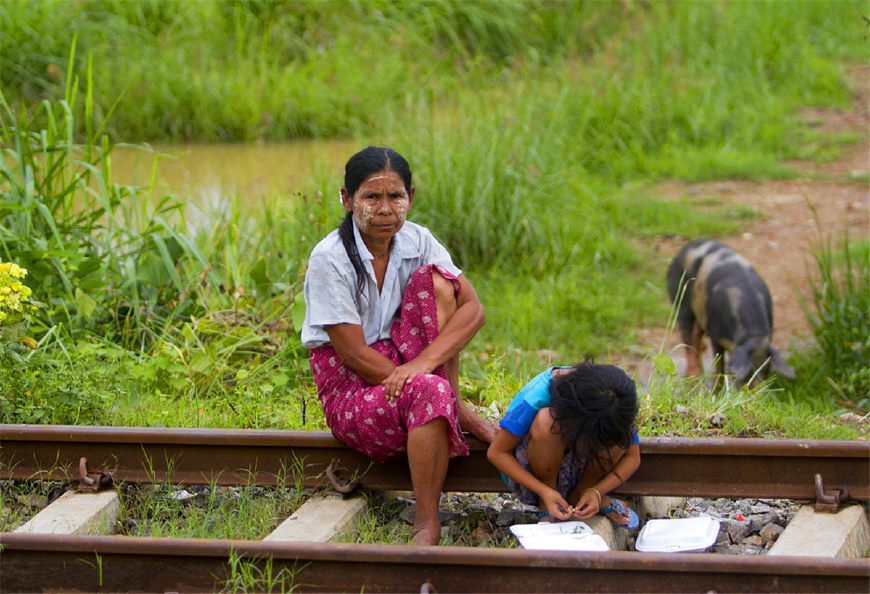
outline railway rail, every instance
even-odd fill
[[[4,592],[60,591],[165,592],[198,592],[218,590],[231,573],[227,559],[236,554],[263,564],[270,559],[272,576],[287,568],[297,592],[415,592],[427,581],[439,592],[601,592],[867,592],[870,581],[870,565],[864,560],[768,557],[739,558],[711,555],[634,553],[630,552],[579,553],[450,547],[417,547],[390,545],[311,544],[126,537],[62,537],[45,535],[1,534],[3,575],[0,588]]]
[[[232,558],[256,565],[262,573],[292,575],[293,591],[376,592],[415,592],[428,581],[440,592],[476,591],[481,592],[739,592],[867,592],[870,587],[870,561],[803,557],[739,557],[690,554],[653,554],[633,552],[578,553],[451,547],[418,548],[393,545],[360,545],[61,535],[0,534],[0,592],[43,591],[207,591],[220,589],[233,574]],[[363,488],[410,489],[410,477],[403,461],[377,466],[322,432],[307,432],[0,425],[0,479],[79,479],[81,458],[85,458],[86,474],[96,484],[101,476],[124,482],[156,482],[275,485],[277,480],[316,487],[325,483],[325,469],[331,464],[359,477]],[[870,443],[789,440],[642,438],[643,466],[619,491],[628,495],[675,495],[868,501],[870,493]],[[483,445],[473,442],[471,457],[451,461],[446,490],[483,492],[505,490],[494,469],[486,462]]]
[[[406,461],[398,459],[386,464],[372,464],[367,457],[344,446],[326,432],[300,431],[136,428],[70,426],[0,425],[0,477],[15,479],[78,479],[81,459],[85,457],[88,474],[112,475],[116,481],[144,483],[169,481],[186,484],[275,485],[278,479],[311,487],[325,484],[325,470],[330,464],[359,479],[362,487],[403,490],[412,489]],[[816,475],[820,475],[824,489],[838,488],[854,500],[870,500],[870,443],[859,441],[827,441],[764,439],[641,437],[642,466],[618,491],[626,495],[666,495],[816,499]],[[473,440],[471,456],[451,460],[445,491],[494,492],[506,490],[496,470],[486,460],[484,444]]]

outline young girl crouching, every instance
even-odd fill
[[[488,458],[501,472],[506,484],[526,504],[538,506],[541,518],[545,520],[587,519],[597,514],[606,516],[617,525],[634,530],[640,524],[637,514],[622,501],[607,495],[630,477],[640,466],[639,440],[635,425],[638,406],[635,383],[618,367],[585,362],[572,367],[550,367],[527,383],[512,401],[487,452]]]

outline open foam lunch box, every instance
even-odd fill
[[[693,518],[648,520],[640,532],[635,545],[636,551],[647,552],[701,552],[714,545],[719,531],[719,522],[711,517],[702,516]]]
[[[580,521],[570,521],[566,522],[542,522],[535,524],[515,525],[510,527],[511,533],[518,538],[521,546],[526,549],[543,550],[578,551],[606,551],[610,550],[605,541],[585,523]]]

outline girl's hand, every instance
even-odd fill
[[[567,520],[571,518],[571,507],[558,491],[551,489],[539,495],[541,506],[545,508],[550,515],[559,520]]]
[[[387,399],[393,399],[398,397],[406,385],[419,375],[429,373],[433,370],[427,364],[418,358],[395,368],[391,374],[382,382]]]
[[[599,510],[599,497],[593,489],[588,489],[582,493],[574,510],[573,517],[583,520],[593,517]]]

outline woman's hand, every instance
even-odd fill
[[[539,494],[540,503],[552,517],[558,520],[567,520],[571,518],[571,507],[558,491],[554,489],[548,489]]]
[[[594,489],[587,489],[582,493],[574,510],[573,517],[583,520],[593,517],[599,511],[600,503],[599,498]]]
[[[389,400],[399,396],[406,385],[419,375],[430,373],[435,368],[424,361],[422,357],[419,357],[395,368],[390,375],[387,376],[382,383],[384,387],[385,395]]]

